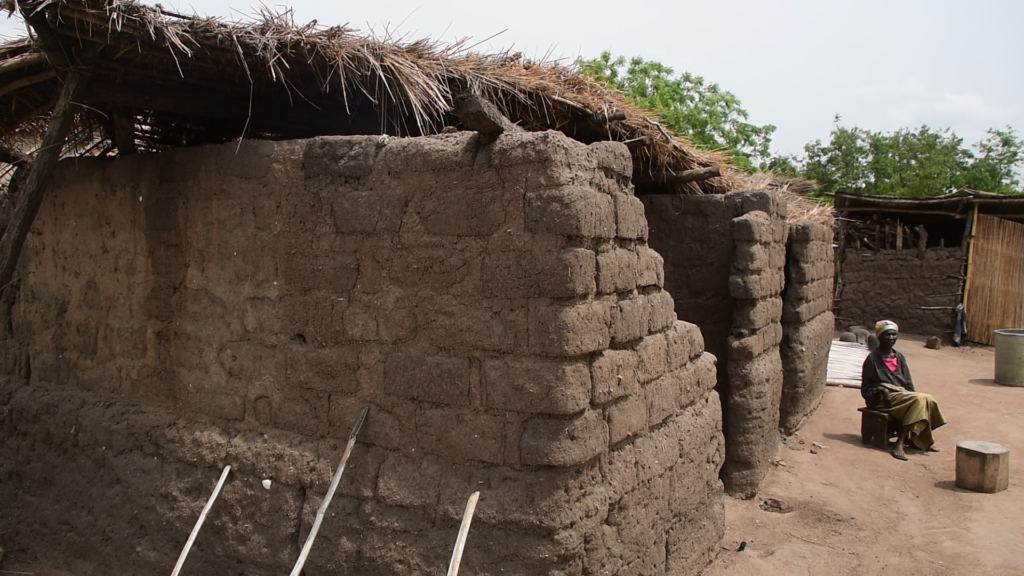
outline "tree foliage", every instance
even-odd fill
[[[731,153],[735,165],[748,170],[758,169],[768,171],[779,177],[799,177],[817,181],[820,194],[840,191],[865,194],[916,197],[935,196],[965,188],[1009,194],[1022,193],[1020,175],[1024,162],[1024,142],[1012,128],[990,129],[984,139],[969,148],[951,129],[904,128],[891,132],[875,132],[855,126],[845,127],[837,114],[827,143],[817,140],[804,145],[804,155],[771,155],[769,149],[775,126],[749,124],[747,113],[736,96],[699,76],[688,73],[678,75],[668,66],[638,57],[629,60],[606,51],[597,58],[577,62],[583,72],[620,90],[640,107],[652,111],[667,129],[708,149],[723,149]]]
[[[628,61],[623,57],[614,57],[607,50],[598,58],[578,62],[582,71],[621,90],[639,106],[655,113],[666,128],[706,148],[727,150],[732,154],[734,164],[749,170],[769,159],[769,146],[775,127],[771,125],[758,126],[747,122],[748,114],[736,96],[699,76],[687,73],[676,76],[673,69],[660,63],[635,57]]]
[[[1011,128],[989,130],[988,136],[971,148],[965,147],[962,139],[949,129],[933,129],[925,125],[915,130],[904,128],[891,133],[875,132],[856,127],[843,127],[837,115],[827,144],[816,140],[805,145],[805,157],[801,159],[788,158],[803,177],[817,181],[820,193],[840,191],[865,194],[916,197],[935,196],[965,188],[1003,193],[1019,193],[1020,182],[1016,172],[1024,163],[1024,143]]]

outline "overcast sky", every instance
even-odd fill
[[[917,126],[950,127],[969,144],[980,140],[989,127],[1024,129],[1024,3],[1020,1],[868,0],[846,2],[798,0],[738,0],[638,2],[569,2],[526,0],[505,3],[456,0],[441,3],[416,0],[341,2],[290,0],[297,22],[315,20],[324,25],[347,24],[368,33],[454,41],[467,36],[480,43],[478,51],[495,52],[511,47],[533,58],[562,58],[568,63],[580,56],[593,58],[605,49],[627,57],[636,55],[706,77],[740,98],[753,123],[777,125],[772,151],[797,154],[812,139],[827,140],[833,117],[838,113],[845,124],[884,131]],[[161,0],[166,8],[236,19],[252,16],[254,0]],[[3,36],[23,35],[21,22],[3,19],[0,26]]]

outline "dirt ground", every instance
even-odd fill
[[[727,529],[722,551],[705,576],[772,575],[931,575],[935,576],[960,574],[1001,575],[1024,574],[1024,463],[1024,388],[1004,387],[993,382],[994,350],[986,347],[925,349],[922,338],[903,335],[895,347],[906,355],[917,389],[935,395],[949,424],[936,431],[936,443],[943,451],[934,455],[908,450],[909,462],[898,461],[884,451],[861,444],[858,407],[863,405],[858,389],[829,387],[821,406],[800,431],[780,447],[778,456],[785,465],[774,466],[754,501],[727,500]],[[955,444],[966,439],[997,442],[1011,449],[1010,489],[997,494],[972,493],[955,487]],[[763,511],[759,505],[770,497],[781,501],[792,511],[785,513]],[[813,442],[825,446],[812,455]]]

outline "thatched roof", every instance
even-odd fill
[[[747,189],[761,189],[773,191],[781,196],[787,202],[788,212],[787,221],[792,222],[799,222],[812,221],[828,226],[833,226],[835,217],[833,207],[819,199],[811,196],[817,189],[816,182],[799,178],[775,178],[771,173],[754,173],[743,178]]]
[[[964,189],[940,196],[928,198],[911,198],[887,196],[876,196],[839,192],[835,193],[835,207],[837,212],[848,218],[868,219],[875,215],[926,215],[962,219],[966,219],[976,210],[980,213],[1020,222],[1024,222],[1024,195],[1004,195],[988,192]]]
[[[700,150],[684,139],[672,136],[646,112],[631,104],[622,94],[585,76],[572,66],[532,62],[512,53],[485,55],[470,52],[465,42],[446,46],[435,42],[368,39],[345,27],[297,26],[287,13],[263,12],[256,22],[242,24],[176,14],[129,0],[0,0],[7,10],[20,10],[34,29],[36,39],[12,42],[0,47],[0,148],[30,154],[45,128],[65,75],[72,66],[90,70],[89,87],[64,154],[113,155],[247,139],[281,139],[350,134],[430,135],[460,124],[451,107],[458,96],[470,93],[492,103],[521,128],[532,131],[555,129],[585,143],[604,140],[631,141],[647,136],[646,145],[634,145],[634,182],[652,192],[722,193],[744,185],[741,175],[729,166],[726,153]],[[722,176],[697,182],[664,184],[666,175],[719,165]]]

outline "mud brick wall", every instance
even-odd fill
[[[677,321],[671,296],[663,290],[663,259],[648,246],[643,204],[631,194],[632,161],[624,145],[583,145],[550,132],[506,135],[486,146],[473,133],[384,141],[371,136],[234,144],[109,160],[64,161],[23,253],[19,293],[4,350],[10,369],[0,392],[0,513],[16,529],[4,538],[8,556],[43,554],[76,566],[115,561],[123,573],[157,573],[170,569],[223,464],[233,464],[235,473],[212,512],[185,569],[194,574],[281,574],[295,560],[359,410],[369,405],[368,417],[305,574],[419,575],[445,569],[468,493],[482,491],[462,566],[475,574],[696,574],[714,557],[725,528],[720,470],[724,452],[715,363],[696,325]]]
[[[786,239],[786,204],[770,192],[754,191],[711,196],[643,196],[650,228],[650,245],[665,257],[665,288],[674,296],[678,318],[697,324],[704,335],[706,348],[720,359],[716,388],[722,398],[726,456],[721,475],[728,493],[752,498],[766,473],[778,446],[779,405],[783,378],[779,354]]]
[[[748,211],[733,220],[735,257],[730,278],[730,294],[735,300],[728,366],[729,385],[723,423],[726,440],[726,459],[721,476],[729,492],[741,497],[753,497],[768,471],[779,444],[778,428],[783,376],[779,347],[782,336],[781,315],[788,226],[786,222],[786,203],[773,195],[761,193],[746,199]]]
[[[834,277],[835,272],[832,230],[830,226],[813,222],[790,223],[786,254],[786,282],[783,294],[782,339],[780,350],[784,374],[779,426],[786,435],[796,431],[820,404],[826,385],[828,357],[835,322],[832,312]]]
[[[880,319],[890,319],[896,322],[904,332],[929,336],[951,336],[955,319],[953,308],[959,303],[962,286],[962,251],[958,248],[927,248],[920,257],[916,250],[883,250],[876,252],[854,249],[848,246],[841,267],[842,289],[835,306],[838,327],[845,330],[849,325],[861,325],[871,327]]]

